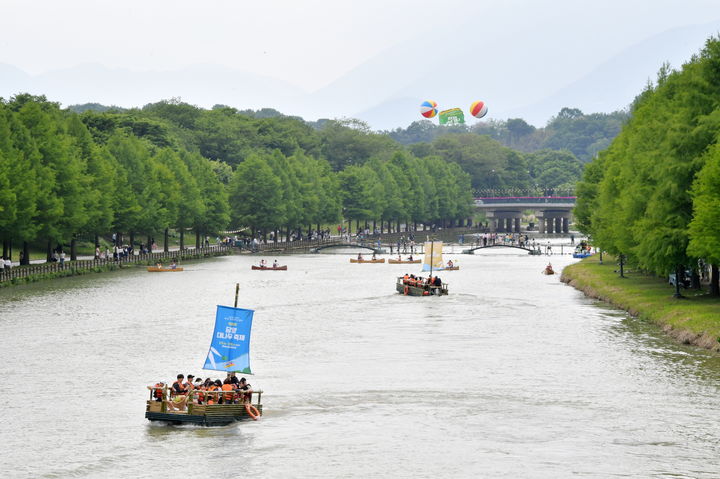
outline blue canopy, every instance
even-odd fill
[[[250,335],[254,310],[243,309],[217,305],[215,328],[208,354],[203,369],[217,370],[231,372],[240,372],[246,374],[252,374],[249,362],[249,353]]]

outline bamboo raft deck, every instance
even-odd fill
[[[177,425],[182,424],[192,424],[206,426],[223,426],[253,417],[247,412],[246,404],[214,404],[210,405],[189,403],[185,411],[168,410],[165,400],[161,401],[151,399],[146,402],[145,418],[151,421],[162,421]],[[257,409],[260,417],[263,413],[263,408],[261,401],[262,390],[251,392],[250,405]],[[257,394],[256,402],[252,404],[252,397]],[[167,397],[167,388],[165,388],[163,397]],[[225,394],[221,390],[213,394]],[[155,389],[150,387],[152,396]],[[212,394],[206,391],[205,395]],[[194,392],[191,392],[190,397]]]
[[[418,286],[404,283],[404,277],[399,277],[396,285],[396,289],[400,294],[408,296],[437,296],[448,295],[448,284],[443,282],[441,286],[428,285]]]

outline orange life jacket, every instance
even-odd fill
[[[154,394],[153,394],[156,399],[162,400],[163,394],[163,387],[164,387],[162,383],[158,383],[153,387],[155,387]]]
[[[217,393],[213,394],[208,394],[208,400],[207,404],[215,404],[218,399],[219,399],[219,395]],[[214,385],[211,385],[208,389],[208,391],[217,391],[218,387]]]
[[[233,397],[233,393],[231,391],[233,390],[233,386],[230,384],[223,384],[222,389],[224,391],[228,391],[223,395],[225,403],[231,401]]]

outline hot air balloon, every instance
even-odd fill
[[[484,102],[480,101],[476,101],[471,104],[470,108],[470,112],[473,116],[477,118],[481,118],[485,116],[488,111],[488,107]]]
[[[432,118],[436,116],[437,112],[437,102],[430,100],[429,101],[425,101],[420,105],[420,109],[421,115],[427,118]]]

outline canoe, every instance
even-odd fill
[[[554,270],[547,270],[547,269],[542,271],[542,274],[547,275],[553,275],[555,274]]]
[[[459,270],[459,266],[453,266],[451,267],[445,267],[444,270],[447,271],[455,270]]]
[[[252,265],[251,268],[253,270],[260,270],[281,271],[286,271],[287,269],[287,265],[280,266],[276,267],[264,267]]]
[[[351,258],[350,261],[352,263],[385,263],[385,259],[384,258],[380,259],[374,259],[376,260],[371,259],[365,260],[366,259],[360,260]]]
[[[391,264],[417,264],[421,263],[421,259],[413,260],[402,260],[388,259],[388,263]]]
[[[166,268],[150,267],[151,266],[147,267],[147,272],[176,272],[183,271],[183,267],[171,268]]]

